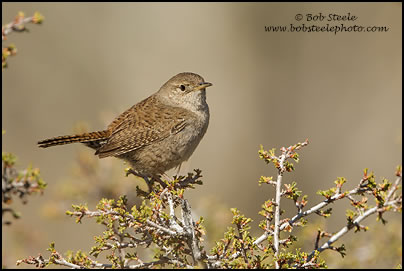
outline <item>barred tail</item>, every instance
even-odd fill
[[[97,146],[97,142],[102,141],[108,138],[109,136],[109,131],[107,130],[103,130],[105,131],[100,131],[80,134],[78,135],[74,135],[60,136],[48,139],[43,140],[38,142],[39,147],[44,148],[45,148],[58,145],[62,145],[79,142],[80,143],[87,143],[86,145],[90,147]]]

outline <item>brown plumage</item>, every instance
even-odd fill
[[[103,131],[94,132],[68,136],[61,136],[37,142],[42,148],[79,142],[96,150],[95,154],[102,158],[111,156],[120,158],[129,162],[135,170],[144,175],[151,176],[163,173],[167,170],[179,165],[190,157],[206,131],[209,121],[209,110],[206,101],[205,88],[212,84],[205,82],[199,75],[191,73],[180,73],[172,78],[163,85],[159,91],[125,111],[119,116]]]
[[[38,143],[40,148],[45,148],[53,146],[60,145],[68,144],[77,142],[84,143],[90,143],[96,141],[100,141],[104,139],[107,139],[109,135],[109,130],[104,130],[106,131],[102,131],[87,133],[80,134],[78,135],[74,135],[60,136],[40,141]]]

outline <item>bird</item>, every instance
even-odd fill
[[[81,143],[95,150],[95,154],[100,158],[115,157],[127,161],[139,177],[156,177],[175,167],[179,168],[183,162],[188,160],[207,131],[210,116],[209,109],[206,99],[206,88],[212,86],[212,83],[206,82],[200,75],[190,72],[182,72],[172,77],[155,93],[126,110],[111,122],[105,130],[71,135],[59,136],[39,141],[38,146],[42,148],[73,143]]]

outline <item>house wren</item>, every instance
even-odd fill
[[[61,136],[44,140],[38,142],[39,147],[45,148],[53,146],[74,143],[78,142],[96,150],[95,154],[101,158],[113,156],[128,161],[136,172],[142,176],[155,177],[174,167],[179,166],[190,157],[206,132],[209,122],[209,109],[206,100],[206,93],[205,88],[213,85],[204,81],[202,77],[193,73],[184,72],[176,75],[169,80],[155,93],[127,110],[120,115],[108,126],[106,130],[75,135]]]

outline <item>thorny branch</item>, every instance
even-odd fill
[[[39,24],[43,22],[44,17],[37,12],[33,16],[25,18],[24,12],[19,12],[15,18],[13,22],[7,24],[2,26],[2,42],[7,39],[7,35],[13,32],[18,32],[29,31],[25,26],[26,23],[30,23]],[[7,61],[8,57],[16,55],[17,50],[14,44],[11,44],[7,46],[2,46],[2,70],[8,67]]]
[[[398,177],[392,185],[386,180],[379,184],[375,182],[373,174],[368,175],[366,169],[363,177],[356,188],[343,192],[342,185],[346,180],[341,177],[336,182],[336,187],[326,191],[319,191],[326,199],[304,211],[307,201],[305,195],[300,201],[301,191],[297,191],[296,184],[285,184],[286,190],[281,190],[283,174],[295,168],[287,159],[299,160],[296,151],[309,144],[307,140],[287,148],[281,148],[281,156],[275,156],[274,150],[268,152],[261,150],[259,156],[268,163],[272,162],[278,170],[278,176],[276,181],[264,176],[259,182],[274,185],[276,190],[276,199],[265,203],[261,214],[266,219],[259,225],[265,232],[257,238],[251,237],[249,231],[250,218],[246,218],[236,209],[232,208],[234,228],[230,227],[224,236],[208,254],[202,245],[203,230],[200,221],[194,222],[190,205],[183,195],[185,190],[201,183],[201,171],[197,170],[186,177],[180,176],[168,181],[150,182],[150,192],[141,194],[150,202],[127,211],[125,196],[116,202],[112,200],[102,200],[95,211],[90,211],[84,206],[73,206],[74,211],[67,213],[76,217],[79,223],[83,217],[95,217],[111,230],[105,232],[103,237],[96,237],[98,245],[89,253],[96,257],[101,251],[112,250],[112,254],[109,259],[111,264],[100,263],[83,254],[65,259],[52,248],[50,260],[44,260],[40,254],[37,258],[30,258],[18,261],[43,267],[51,263],[62,265],[72,268],[148,268],[168,266],[172,268],[192,268],[196,267],[211,268],[281,268],[293,267],[298,268],[312,268],[325,267],[325,263],[318,258],[319,253],[327,249],[332,249],[343,254],[343,247],[335,247],[331,245],[351,229],[360,230],[366,228],[360,224],[367,216],[377,213],[383,222],[382,213],[391,210],[400,210],[402,203],[401,194],[397,193],[401,179],[401,168],[395,173]],[[295,226],[303,226],[302,218],[314,214],[327,217],[331,214],[331,209],[321,210],[334,202],[346,198],[360,213],[356,216],[355,214],[348,216],[348,224],[335,234],[319,231],[315,241],[314,250],[310,253],[299,252],[286,254],[281,247],[287,247],[297,239],[292,236],[280,240],[280,231],[291,232]],[[135,252],[131,254],[128,250],[140,246],[147,247],[153,246],[158,250],[153,261],[142,261]],[[291,218],[281,219],[281,197],[293,199],[298,213]],[[363,197],[364,194],[376,197],[377,206],[371,208],[366,205],[367,198]],[[330,239],[320,246],[320,240],[325,237]],[[362,195],[362,200],[355,200],[354,195]],[[180,216],[176,215],[176,208],[181,208]],[[270,259],[269,265],[263,260]]]
[[[23,204],[27,204],[27,196],[33,194],[38,193],[42,194],[46,184],[42,179],[39,172],[39,169],[29,166],[27,169],[18,171],[14,166],[15,166],[16,157],[10,153],[4,152],[3,151],[2,158],[2,209],[3,225],[9,225],[12,223],[4,219],[4,215],[7,213],[11,213],[14,218],[19,218],[19,214],[14,209],[9,207],[4,206],[12,203],[14,195],[17,195],[21,200]]]
[[[315,248],[315,250],[311,252],[308,258],[308,262],[312,259],[316,252],[316,251],[321,252],[327,249],[332,249],[333,247],[331,245],[356,226],[357,227],[361,227],[360,222],[371,215],[378,212],[385,212],[388,207],[398,207],[398,205],[402,205],[402,195],[399,195],[390,200],[391,198],[398,188],[399,183],[402,181],[402,176],[399,176],[396,180],[392,188],[390,189],[385,202],[382,206],[376,206],[367,210],[363,214],[358,216],[352,223],[345,226],[339,231],[335,234],[330,237],[330,239],[319,248]],[[355,189],[350,191],[349,194],[355,194],[351,191],[356,191],[358,194],[359,187]]]
[[[20,32],[27,31],[25,24],[30,23],[38,24],[42,23],[44,18],[43,17],[40,13],[36,12],[33,16],[27,17],[26,18],[23,12],[19,12],[18,14],[12,22],[2,26],[2,41],[6,40],[7,38],[6,36],[13,32]]]

